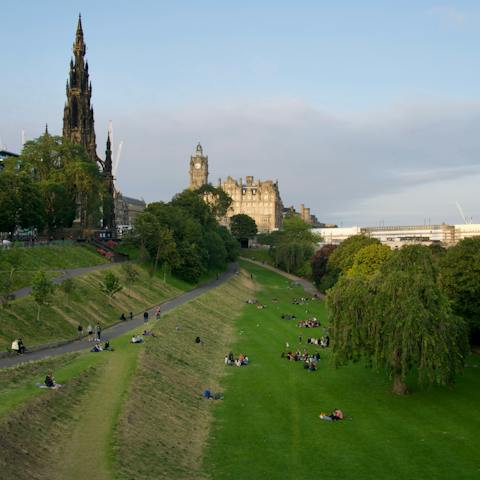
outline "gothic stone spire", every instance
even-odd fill
[[[74,57],[70,60],[70,71],[66,89],[67,99],[64,110],[63,129],[63,136],[78,144],[85,146],[89,156],[94,161],[98,161],[96,150],[96,139],[94,127],[94,122],[93,109],[91,105],[91,86],[89,82],[88,64],[85,63],[85,58],[86,48],[81,20],[81,16],[79,16],[73,50]]]

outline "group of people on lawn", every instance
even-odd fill
[[[227,356],[226,354],[224,361],[225,365],[229,365],[232,366],[234,365],[239,367],[241,366],[245,366],[249,364],[249,359],[247,355],[241,354],[240,354],[238,358],[235,358],[233,352],[230,352]]]
[[[328,335],[325,336],[320,338],[307,338],[307,344],[313,344],[321,346],[323,348],[327,348],[329,347],[330,339]]]
[[[318,321],[314,316],[313,318],[305,320],[299,321],[297,324],[298,327],[303,328],[316,328],[320,327],[320,323]]]

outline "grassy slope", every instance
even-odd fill
[[[172,478],[171,474],[181,472],[176,478],[191,478],[190,473],[201,469],[201,455],[211,419],[210,409],[214,406],[198,396],[207,384],[214,389],[223,370],[223,350],[230,340],[232,310],[241,309],[245,298],[251,294],[247,286],[249,279],[237,277],[226,285],[165,315],[157,326],[158,338],[148,338],[145,345],[129,345],[130,333],[114,340],[115,351],[97,354],[87,353],[67,355],[0,371],[0,399],[4,407],[0,413],[0,438],[10,435],[15,428],[15,441],[7,442],[0,451],[0,462],[6,473],[20,479],[34,478],[85,479],[95,470],[95,478],[112,478],[121,475],[127,478]],[[66,387],[55,392],[35,388],[35,382],[42,381],[45,373],[52,370],[60,383],[65,383]],[[206,342],[203,346],[195,345],[193,339],[199,334]],[[29,437],[31,425],[36,430],[29,443],[20,439]],[[125,408],[120,409],[129,391],[130,398]],[[47,462],[57,467],[48,473]],[[130,391],[128,387],[135,372],[135,378]],[[67,410],[69,397],[72,410]],[[135,369],[140,352],[139,368]]]
[[[300,294],[287,289],[285,279],[252,265],[245,265],[264,286],[258,297],[270,306],[265,310],[250,309],[237,320],[237,331],[243,332],[234,348],[235,352],[243,351],[248,353],[253,363],[246,369],[229,369],[223,383],[227,398],[215,411],[215,423],[211,434],[205,469],[215,479],[310,479],[318,476],[324,479],[403,479],[408,478],[431,479],[477,479],[479,474],[480,443],[477,438],[480,427],[480,368],[468,368],[454,389],[436,388],[401,398],[390,394],[390,380],[357,364],[335,370],[329,361],[329,354],[323,351],[321,365],[317,372],[303,371],[302,365],[279,358],[287,340],[295,347],[298,334],[317,336],[317,330],[299,330],[294,323],[281,320],[278,316],[283,312],[294,312],[301,317],[302,308],[283,301],[276,305],[271,304],[272,297],[287,299]],[[321,411],[329,411],[341,407],[354,420],[335,423],[320,421],[318,416]],[[325,320],[322,303],[311,303],[309,308]],[[480,358],[475,355],[469,363],[480,367]]]
[[[19,262],[18,271],[15,276],[14,285],[14,290],[30,285],[35,272],[39,270],[55,270],[84,267],[106,263],[109,261],[100,255],[91,247],[84,245],[67,245],[65,246],[37,247],[33,248],[15,248],[15,254],[19,254]],[[5,272],[10,270],[9,258],[14,254],[11,250],[0,250],[0,274],[5,274]]]
[[[248,248],[250,249],[242,248],[240,254],[241,256],[247,258],[260,262],[264,262],[269,265],[275,265],[269,253],[268,249],[258,248]]]
[[[121,312],[127,313],[131,311],[137,313],[148,306],[152,306],[180,293],[180,289],[164,283],[158,278],[151,278],[143,268],[137,268],[141,275],[136,283],[130,288],[126,287],[114,297],[111,305],[101,289],[101,281],[106,271],[94,272],[75,278],[75,289],[70,299],[58,289],[50,305],[42,307],[40,321],[36,321],[37,307],[31,296],[12,302],[10,309],[0,309],[0,349],[4,350],[9,347],[13,338],[21,337],[27,346],[76,337],[78,322],[86,328],[89,323],[93,326],[98,322],[104,327],[117,321]],[[111,270],[117,274],[123,283],[123,274],[120,266],[112,266]],[[183,284],[176,282],[177,287],[186,288]]]
[[[201,472],[203,450],[211,421],[211,410],[218,406],[200,397],[206,387],[218,392],[218,383],[223,371],[223,358],[231,341],[234,316],[243,309],[245,300],[252,295],[252,286],[248,276],[242,275],[202,297],[178,308],[164,317],[156,330],[159,336],[148,343],[140,358],[129,398],[122,412],[118,429],[114,438],[117,455],[117,470],[119,478],[132,479],[194,479],[206,478]],[[193,342],[197,335],[203,339],[204,345],[198,345]]]

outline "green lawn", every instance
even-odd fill
[[[18,255],[18,271],[15,275],[14,280],[14,290],[30,285],[33,277],[38,270],[56,270],[85,267],[99,264],[108,263],[106,259],[97,253],[93,247],[86,245],[53,245],[49,246],[30,248],[18,248],[6,250],[0,249],[0,275],[5,275],[10,271],[12,258]]]
[[[240,256],[248,258],[255,261],[264,262],[269,265],[274,266],[274,263],[269,253],[268,249],[260,248],[241,248]]]
[[[305,307],[290,305],[291,296],[300,296],[299,290],[288,289],[286,279],[261,268],[245,263],[244,267],[251,271],[262,286],[257,297],[269,307],[261,311],[252,306],[245,307],[244,313],[236,322],[238,340],[232,348],[235,353],[246,352],[253,363],[246,368],[228,367],[223,383],[226,399],[215,408],[215,419],[205,460],[205,471],[210,472],[213,479],[326,479],[475,479],[480,478],[480,364],[479,356],[472,356],[464,374],[454,389],[434,388],[405,397],[397,397],[390,393],[390,380],[383,375],[357,365],[335,369],[329,359],[329,352],[323,350],[318,372],[304,371],[300,363],[290,362],[279,357],[287,341],[296,347],[298,334],[317,336],[318,329],[299,329],[294,321],[280,320],[280,313],[294,313],[299,317],[305,317]],[[342,409],[353,419],[332,423],[318,419],[319,412],[328,412],[337,407]],[[325,324],[324,304],[313,302],[307,308]],[[276,305],[270,301],[275,297],[282,300]]]

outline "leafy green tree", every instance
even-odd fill
[[[41,320],[40,319],[40,312],[41,306],[47,304],[53,295],[54,291],[54,286],[51,280],[44,271],[38,271],[35,275],[32,281],[32,290],[31,294],[33,297],[37,305],[37,321]]]
[[[276,266],[288,272],[303,276],[311,276],[311,267],[310,260],[314,253],[315,246],[322,239],[311,231],[311,227],[295,214],[284,219],[283,230],[274,236],[275,242],[271,247],[270,252],[275,262]]]
[[[227,228],[223,226],[219,226],[217,231],[223,241],[226,251],[226,261],[231,262],[235,261],[238,257],[240,249],[239,243],[233,236]]]
[[[11,248],[7,250],[0,250],[0,298],[3,308],[7,308],[9,305],[12,298],[12,293],[14,289],[15,277],[21,263],[21,258],[20,249],[16,248]]]
[[[215,218],[219,219],[226,216],[228,210],[231,205],[232,201],[231,197],[221,188],[214,187],[210,184],[205,184],[196,190],[196,191],[204,200],[210,208],[212,213]]]
[[[370,365],[378,369],[384,369],[393,377],[393,392],[400,395],[407,393],[406,376],[415,374],[421,384],[438,384],[445,385],[453,382],[456,374],[462,369],[467,350],[465,323],[460,317],[453,315],[448,301],[439,288],[431,252],[425,247],[407,247],[394,253],[382,266],[376,275],[361,274],[350,276],[342,276],[336,285],[328,291],[327,302],[332,328],[332,344],[335,364],[340,365],[348,362],[363,359]]]
[[[137,268],[129,262],[126,262],[122,264],[122,271],[124,275],[125,283],[131,289],[134,283],[135,284],[138,279],[140,274]]]
[[[467,321],[469,326],[471,339],[474,341],[480,341],[480,237],[463,239],[456,246],[449,248],[446,252],[440,259],[440,283],[443,290],[451,301],[454,312],[462,317]]]
[[[380,268],[391,257],[393,252],[388,246],[380,244],[374,243],[362,248],[355,253],[352,267],[347,272],[348,276],[361,275],[365,275],[369,277],[373,276]]]
[[[0,174],[0,231],[7,232],[13,235],[17,227],[26,229],[31,228],[42,230],[44,226],[44,205],[39,187],[34,182],[30,176],[25,173],[7,169]]]
[[[110,305],[115,295],[120,292],[123,288],[118,277],[112,272],[108,271],[104,275],[101,285],[102,291],[108,296]]]
[[[84,227],[97,225],[101,216],[102,199],[104,195],[105,185],[97,164],[89,158],[83,146],[75,144],[64,138],[45,134],[35,140],[27,142],[19,158],[15,158],[15,167],[9,170],[19,174],[23,173],[31,177],[40,190],[44,208],[44,217],[48,230],[52,232],[61,227],[70,227],[75,217],[77,204],[81,203],[81,223]]]
[[[312,278],[318,289],[323,279],[327,273],[327,269],[328,259],[335,249],[337,245],[329,244],[324,245],[312,256],[311,261]]]
[[[336,269],[340,272],[346,273],[353,265],[355,254],[361,249],[372,244],[380,244],[379,240],[362,235],[355,235],[344,240],[332,254],[329,258],[329,262],[328,263],[329,269]]]
[[[235,214],[230,219],[230,229],[232,234],[239,242],[246,241],[250,239],[254,238],[257,233],[257,226],[254,219],[249,216],[245,214]]]

